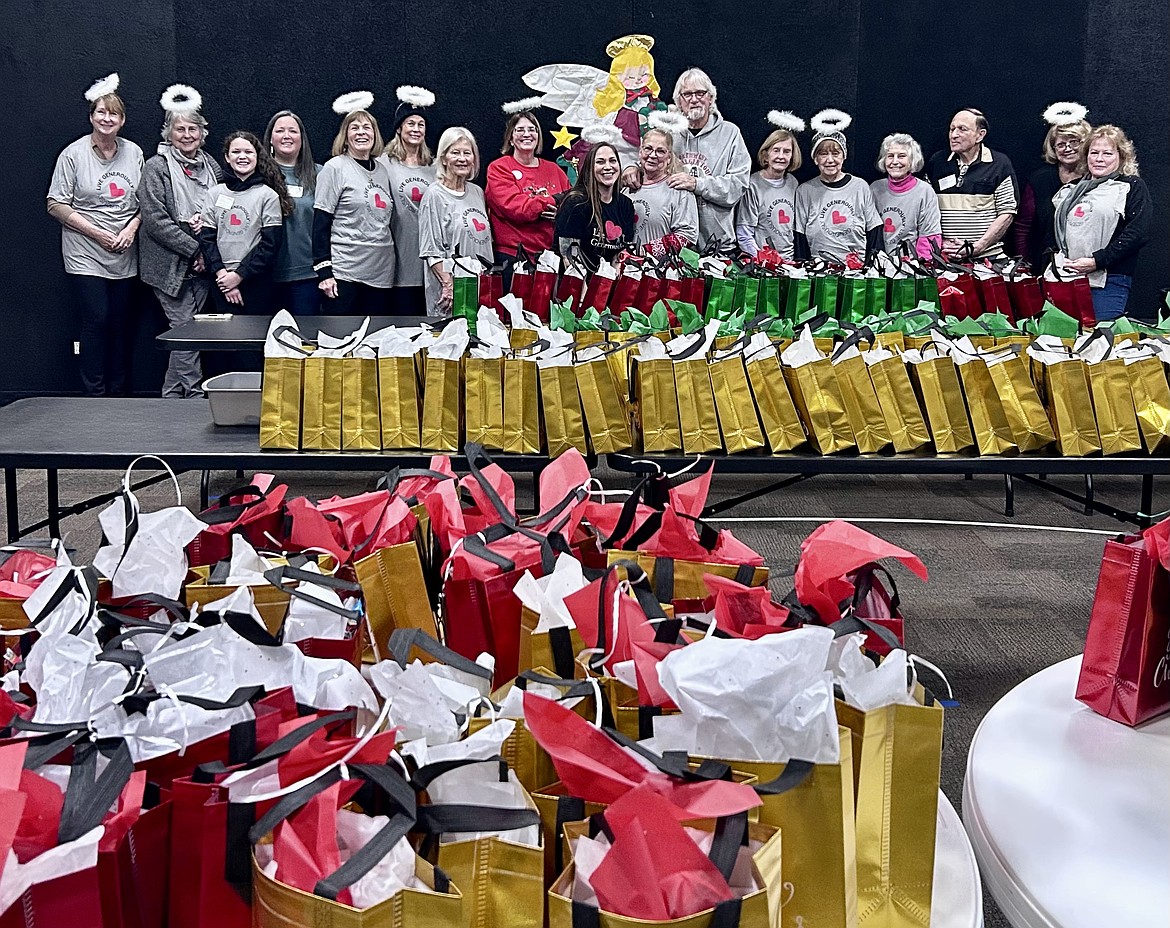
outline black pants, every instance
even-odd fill
[[[425,290],[424,286],[395,286],[390,291],[390,315],[401,316],[427,316]]]
[[[127,357],[132,334],[129,330],[130,307],[134,285],[134,278],[116,280],[87,275],[69,274],[70,289],[80,317],[80,371],[83,393],[88,396],[117,396],[125,394]]]
[[[361,283],[337,280],[337,296],[334,300],[323,299],[321,307],[323,314],[330,315],[384,316],[390,314],[390,288],[379,288]]]
[[[225,296],[213,280],[211,286],[212,301],[216,312],[238,315],[270,315],[275,311],[273,306],[274,286],[269,276],[263,275],[244,280],[239,289],[244,302],[242,306],[228,302]],[[202,352],[204,373],[207,377],[228,372],[259,371],[263,369],[263,356],[261,351],[232,351],[228,352]]]
[[[316,277],[309,279],[274,284],[273,300],[269,310],[274,311],[285,308],[294,316],[315,316],[321,313],[322,298],[318,285],[318,281]]]

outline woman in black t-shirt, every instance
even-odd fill
[[[580,163],[577,182],[558,207],[555,228],[558,249],[562,255],[580,256],[590,271],[596,271],[601,260],[612,261],[635,241],[635,211],[631,200],[618,190],[621,172],[620,158],[613,145],[604,142],[595,145]]]

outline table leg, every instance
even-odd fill
[[[1150,473],[1142,475],[1141,493],[1139,511],[1137,515],[1138,524],[1140,528],[1148,528],[1153,522],[1153,493],[1154,475]]]
[[[13,542],[18,541],[20,534],[18,504],[17,473],[16,468],[6,467],[4,471],[8,541]]]
[[[1004,474],[1004,483],[1005,503],[1004,508],[1005,516],[1014,516],[1014,483],[1012,474]]]
[[[543,465],[534,469],[532,478],[533,482],[533,512],[538,515],[541,511],[540,482],[540,478],[544,469]]]
[[[1095,510],[1094,503],[1094,495],[1093,478],[1091,474],[1085,474],[1085,491],[1084,514],[1092,516]]]
[[[56,539],[61,538],[58,470],[54,468],[46,470],[47,484],[47,512],[50,537]]]
[[[200,511],[206,510],[209,505],[209,490],[210,470],[202,470],[200,474]]]

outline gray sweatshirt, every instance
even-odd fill
[[[806,235],[813,258],[826,254],[842,262],[850,252],[865,256],[868,230],[878,227],[881,223],[869,186],[859,178],[852,175],[842,187],[827,187],[818,176],[798,186],[796,201],[796,231]]]
[[[883,235],[886,252],[892,255],[896,254],[902,242],[908,242],[912,247],[921,237],[941,235],[941,223],[937,195],[928,183],[918,180],[908,191],[897,193],[890,189],[888,179],[882,178],[871,183],[870,188],[878,211],[883,223]]]
[[[629,195],[634,206],[636,219],[636,241],[643,246],[673,234],[693,245],[697,242],[698,228],[696,196],[688,191],[672,189],[665,179],[653,184],[643,184],[639,190]]]
[[[459,258],[460,268],[454,270],[455,277],[481,272],[482,267],[476,256],[486,259],[490,265],[493,260],[493,245],[483,190],[477,184],[467,183],[463,193],[457,193],[435,181],[424,194],[419,209],[419,256],[427,269],[424,276],[428,315],[437,315],[435,306],[440,293],[440,285],[431,268],[438,260]]]
[[[688,129],[675,138],[674,149],[687,171],[696,178],[696,194],[698,205],[699,248],[704,250],[712,239],[723,249],[730,249],[735,245],[734,208],[747,189],[751,169],[751,159],[739,129],[713,111],[705,127],[696,134]]]
[[[792,259],[794,251],[793,229],[795,209],[795,197],[798,183],[795,177],[787,173],[778,180],[771,180],[765,177],[762,172],[757,172],[751,176],[748,189],[737,208],[737,224],[743,233],[739,237],[741,248],[755,255],[750,246],[754,243],[756,250],[769,244],[784,257]]]

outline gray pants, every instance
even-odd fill
[[[162,389],[162,398],[183,398],[202,395],[199,388],[202,377],[199,351],[171,351]],[[210,281],[205,278],[192,278],[185,280],[177,297],[172,297],[154,287],[154,292],[172,328],[192,321],[194,315],[203,309],[209,295]]]

